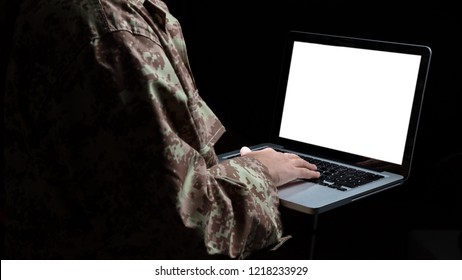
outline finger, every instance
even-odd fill
[[[243,146],[240,150],[240,155],[243,156],[251,152],[252,152],[251,149],[246,146]]]
[[[315,179],[320,177],[320,173],[317,171],[304,168],[299,168],[299,178],[306,179]]]
[[[317,170],[317,166],[311,163],[307,162],[307,161],[300,158],[298,159],[294,159],[294,166],[302,168],[306,168],[307,169],[316,171]]]
[[[301,158],[299,155],[290,153],[285,153],[286,157],[290,158],[291,159],[297,160],[299,164],[299,166],[305,166],[305,167],[313,170],[317,170],[317,166]],[[302,161],[304,162],[302,164],[301,160]],[[300,159],[301,161],[299,161]]]

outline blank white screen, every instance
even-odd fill
[[[415,55],[306,43],[295,42],[294,45],[279,136],[285,138],[390,162],[401,165],[403,156],[421,56]]]

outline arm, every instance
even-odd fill
[[[110,136],[116,143],[118,156],[107,143],[106,134],[94,138],[90,146],[79,145],[83,155],[97,156],[90,151],[99,150],[100,154],[111,155],[110,162],[85,161],[83,169],[90,168],[96,173],[105,173],[116,162],[129,160],[134,169],[142,165],[143,173],[138,181],[152,182],[156,185],[141,185],[136,188],[155,188],[157,192],[162,192],[176,204],[178,214],[186,227],[197,229],[203,237],[207,251],[211,254],[225,254],[232,257],[245,256],[250,252],[279,242],[283,234],[278,211],[278,200],[275,187],[266,168],[257,160],[247,157],[238,158],[218,164],[212,146],[224,131],[220,123],[195,91],[185,91],[163,49],[149,40],[121,32],[121,34],[111,34],[95,43],[96,48],[90,50],[88,61],[82,60],[80,72],[85,74],[85,92],[96,94],[89,97],[77,97],[84,103],[94,100],[91,104],[86,104],[102,123],[91,122],[87,125],[115,129],[116,136]],[[94,58],[97,64],[96,72],[88,74],[88,67]],[[137,41],[144,49],[126,46],[125,42]],[[102,147],[109,150],[105,152],[101,151]],[[134,172],[130,169],[121,172]]]

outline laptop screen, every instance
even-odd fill
[[[415,55],[389,52],[300,42],[294,42],[292,56],[279,136],[290,139],[397,164],[402,164],[403,156],[421,56]]]
[[[422,46],[299,32],[290,32],[281,74],[281,95],[278,104],[276,119],[278,126],[276,130],[278,142],[284,141],[309,146],[309,151],[319,149],[352,155],[363,160],[372,159],[399,167],[409,167],[415,139],[431,52],[428,47]]]

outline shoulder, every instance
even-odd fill
[[[93,0],[101,4],[100,8],[96,11],[101,24],[107,29],[101,30],[104,32],[113,32],[124,31],[129,32],[135,35],[143,36],[154,41],[159,44],[159,40],[157,32],[153,27],[160,23],[156,20],[159,16],[161,17],[165,16],[164,12],[168,10],[163,2],[154,0],[129,0],[125,1],[103,0]]]
[[[20,18],[20,24],[35,34],[34,36],[46,35],[48,37],[61,39],[71,37],[75,40],[92,40],[103,37],[109,33],[120,31],[128,31],[135,35],[140,35],[158,41],[156,33],[150,26],[153,23],[149,22],[152,17],[145,7],[145,2],[157,2],[154,0],[124,0],[126,1],[117,0],[24,0]]]

